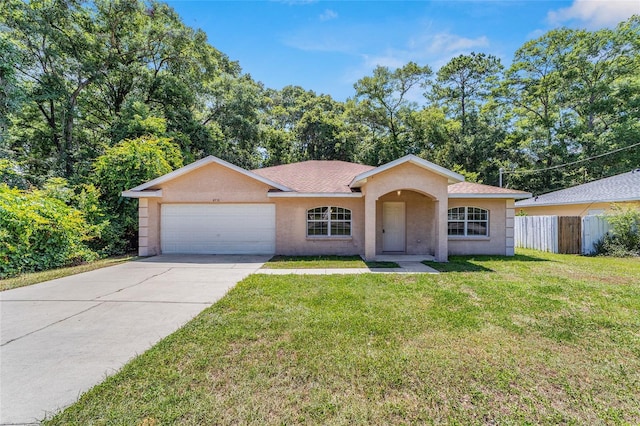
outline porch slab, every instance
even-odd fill
[[[384,254],[380,255],[376,255],[372,261],[380,261],[397,262],[395,263],[404,262],[414,262],[431,261],[435,261],[435,257],[430,255],[416,255],[394,254]]]

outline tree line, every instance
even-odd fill
[[[126,235],[134,242],[135,225],[124,219],[133,209],[118,193],[178,166],[211,154],[248,169],[314,159],[333,159],[378,165],[411,153],[466,175],[468,179],[496,186],[500,168],[507,186],[539,193],[630,170],[640,164],[640,108],[640,16],[634,16],[613,29],[590,30],[561,28],[553,30],[520,46],[508,68],[495,56],[479,52],[455,57],[437,71],[425,64],[409,63],[397,69],[379,66],[355,83],[353,96],[344,102],[294,85],[272,90],[243,72],[239,64],[211,45],[203,31],[186,26],[174,10],[162,2],[135,0],[4,0],[0,16],[0,176],[8,188],[43,190],[44,186],[66,187],[78,194],[95,191],[103,219],[119,225],[113,235]],[[577,164],[536,173],[568,162]]]

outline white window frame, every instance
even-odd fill
[[[308,209],[306,212],[306,236],[310,238],[325,238],[329,237],[340,238],[348,238],[352,236],[352,210],[343,207],[333,206],[321,206]],[[310,224],[325,224],[326,233],[316,234],[310,234]],[[348,224],[349,233],[347,234],[340,233],[334,234],[332,230],[334,224],[336,225],[341,224],[345,225]],[[343,218],[339,218],[341,214]]]
[[[448,232],[447,230],[448,237],[468,237],[472,238],[476,237],[480,238],[489,237],[490,215],[490,211],[481,207],[467,206],[459,206],[448,209]],[[469,234],[469,224],[485,224],[485,234]],[[451,234],[449,226],[452,223],[463,223],[463,234]],[[451,217],[453,213],[459,214],[459,209],[463,209],[463,218],[461,219],[457,218],[453,220]],[[469,216],[477,214],[486,214],[486,219],[480,219]],[[457,213],[453,211],[457,209]]]

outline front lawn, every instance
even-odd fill
[[[591,258],[520,251],[515,260],[502,257],[454,258],[439,275],[364,274],[360,275],[296,276],[253,275],[241,282],[224,299],[83,396],[80,401],[51,420],[47,424],[126,424],[130,425],[209,424],[640,424],[640,259]]]

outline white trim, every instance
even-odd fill
[[[490,209],[484,209],[486,208],[471,205],[467,206],[460,206],[452,207],[447,210],[447,228],[450,222],[464,222],[464,235],[456,234],[449,234],[449,228],[447,231],[447,235],[449,239],[458,239],[455,237],[461,237],[465,239],[469,239],[476,240],[480,238],[483,239],[491,239],[490,230],[490,220],[491,218]],[[486,234],[468,234],[468,228],[469,222],[478,223],[486,222]],[[469,209],[477,209],[486,212],[486,220],[469,220]],[[464,209],[464,220],[453,220],[449,219],[449,212],[454,209],[460,209],[460,208]]]
[[[201,167],[213,163],[215,163],[228,168],[265,184],[284,191],[291,191],[291,189],[264,177],[225,161],[214,156],[209,156],[202,159],[152,180],[124,192],[135,191],[141,191],[174,179]]]
[[[640,197],[633,197],[631,198],[616,199],[600,200],[584,200],[561,202],[556,202],[550,203],[542,201],[540,202],[533,201],[529,204],[520,204],[516,203],[515,206],[518,207],[528,207],[568,205],[590,204],[599,203],[606,203],[629,202],[640,202]],[[524,202],[529,201],[529,199],[521,201]]]
[[[325,238],[352,238],[352,210],[347,208],[336,205],[332,206],[318,206],[306,210],[306,228],[307,226],[306,235],[307,239]],[[309,235],[309,223],[327,223],[327,234],[317,234]],[[349,224],[349,234],[339,234],[333,235],[331,230],[333,222],[338,223]],[[338,209],[342,209],[344,213],[348,212],[349,216],[349,220],[343,219],[332,219],[331,217],[333,208]],[[315,214],[314,210],[320,209],[321,210],[327,208],[327,215],[326,219],[309,219],[309,212]]]
[[[128,191],[123,191],[121,194],[122,197],[135,198],[162,198],[162,190],[158,190],[136,191],[130,190]]]
[[[465,180],[464,176],[411,154],[390,162],[368,171],[355,176],[349,186],[352,187],[358,187],[365,183],[368,178],[382,172],[402,164],[409,162],[423,168],[431,171],[435,173],[448,178],[448,184],[457,183]]]
[[[448,195],[448,199],[517,199],[528,198],[532,194],[526,193],[522,194],[516,193],[484,193],[480,194],[476,193],[467,194],[463,193],[454,193]]]
[[[362,198],[363,194],[359,192],[346,193],[320,193],[286,192],[268,192],[267,195],[270,198]]]

